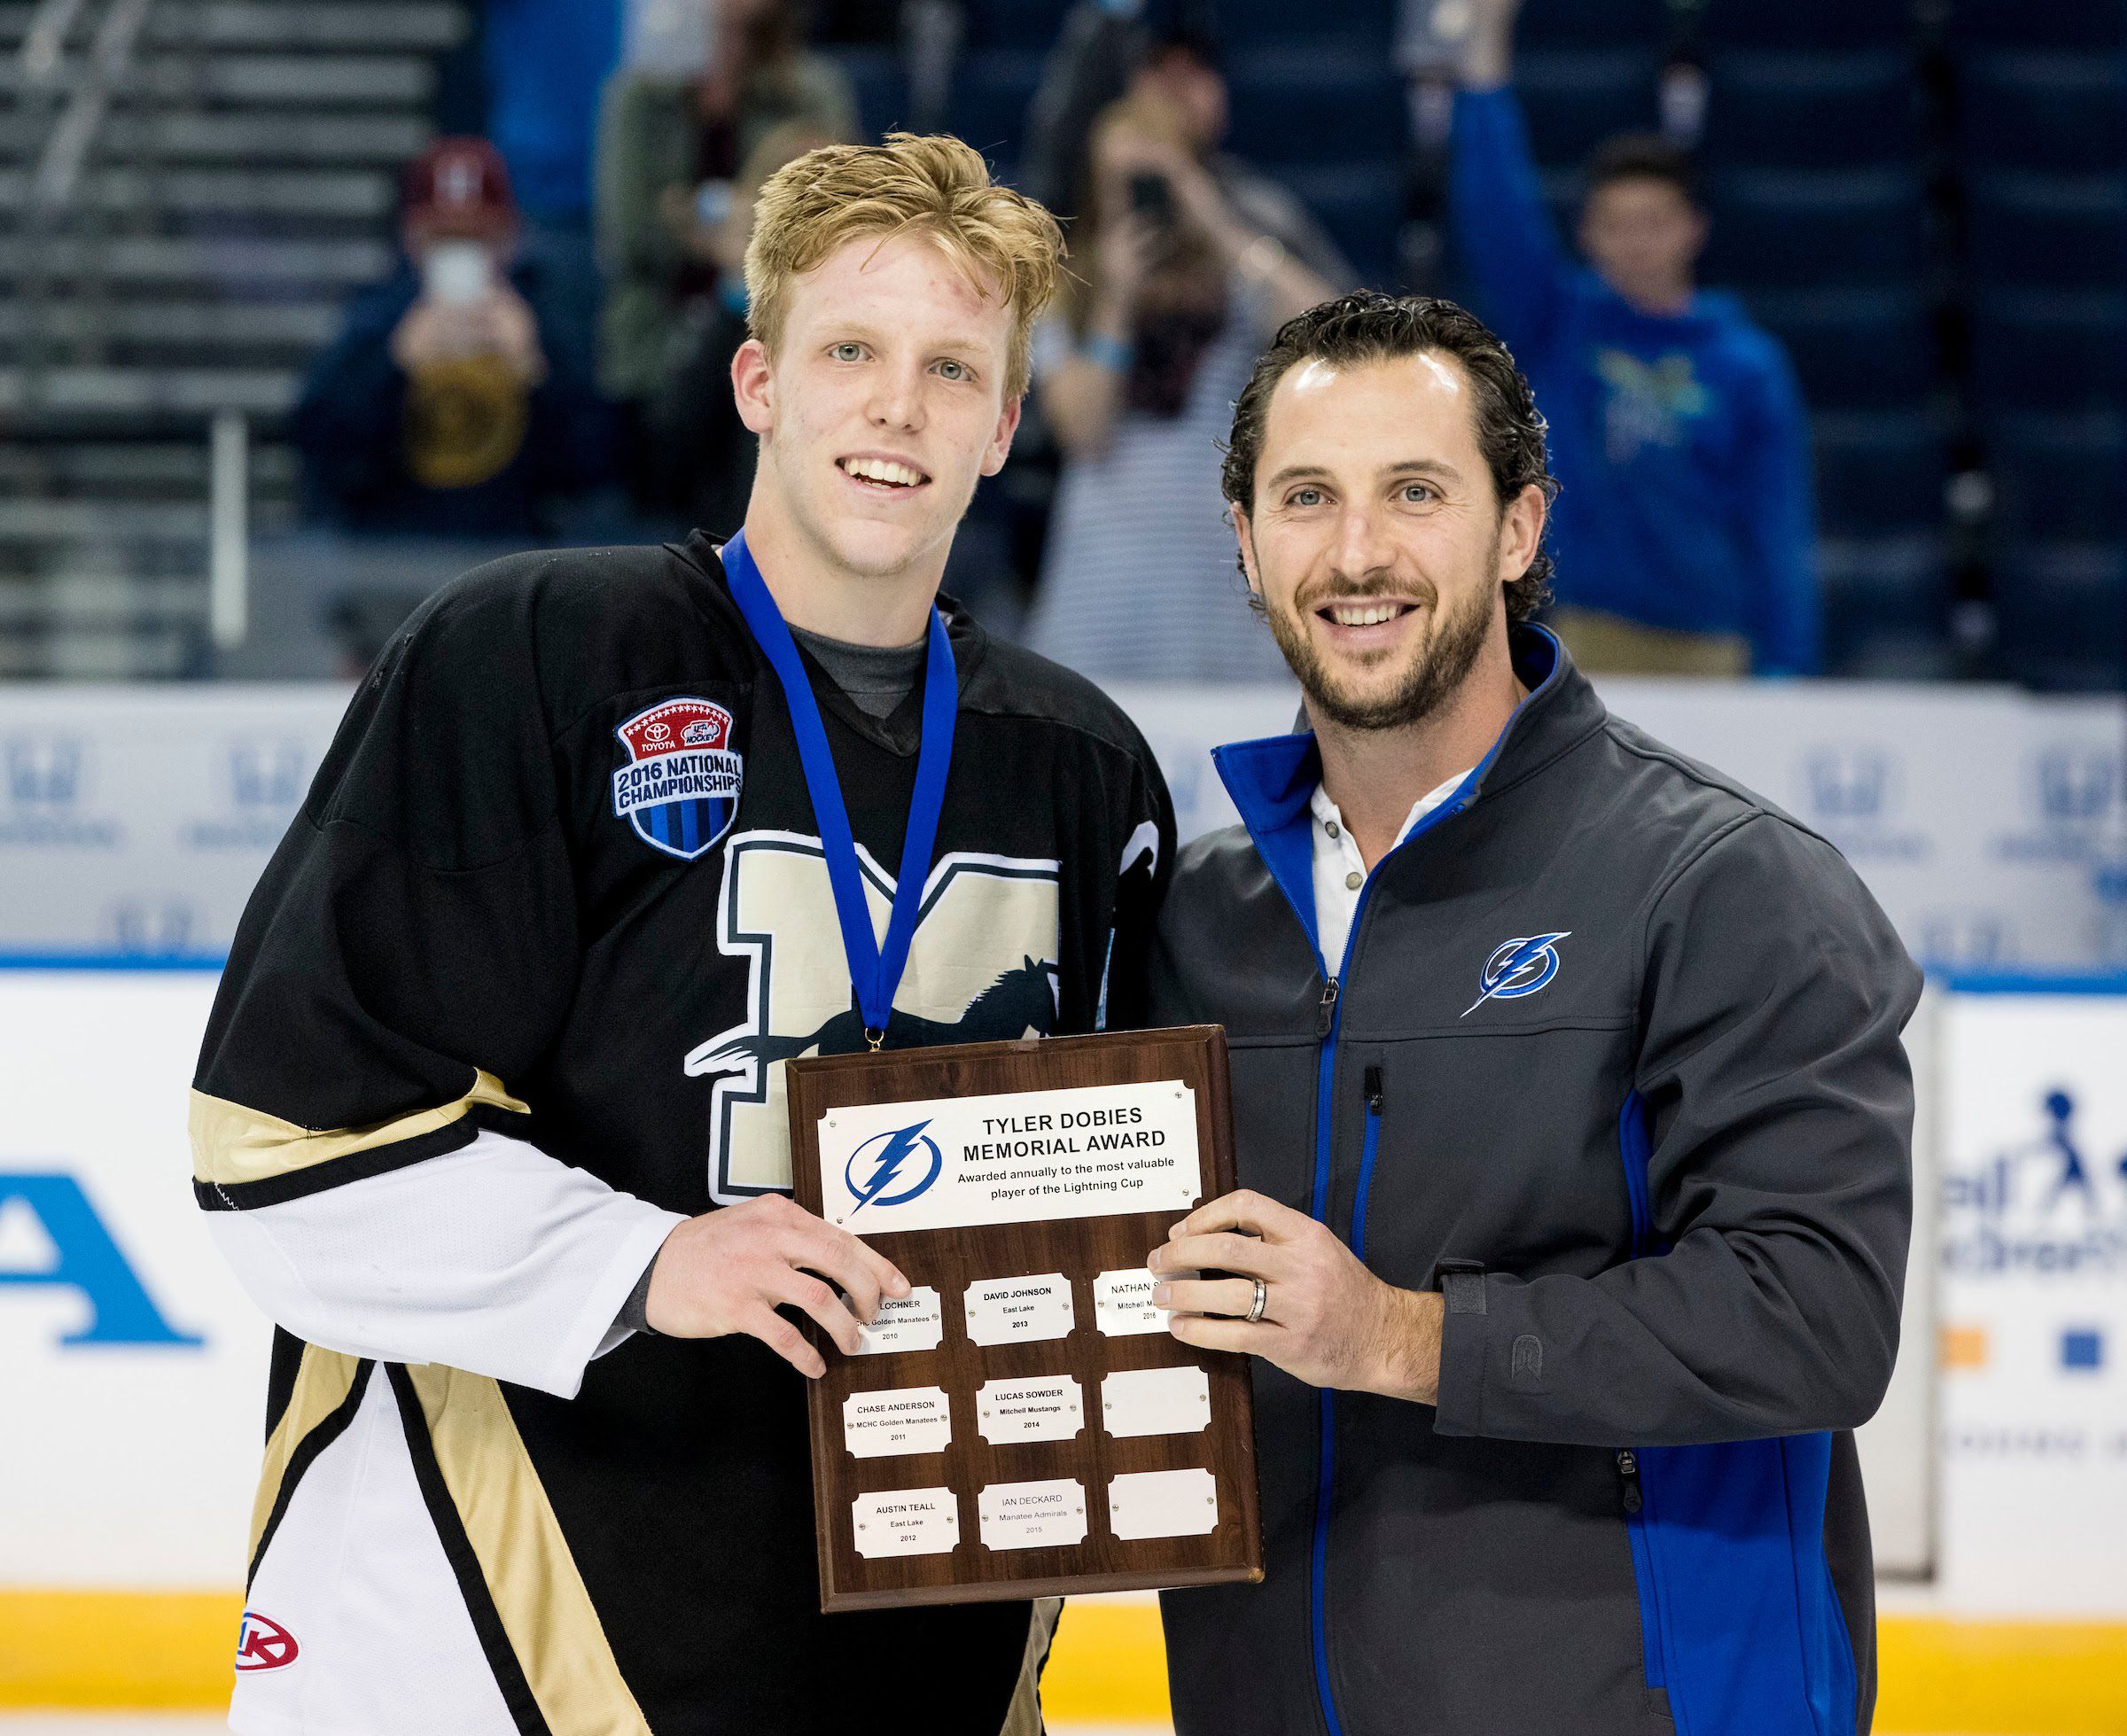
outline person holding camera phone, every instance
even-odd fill
[[[1038,401],[1064,451],[1064,463],[1028,637],[1036,650],[1098,679],[1280,680],[1285,669],[1274,645],[1250,617],[1219,492],[1215,447],[1253,357],[1282,323],[1350,281],[1350,267],[1289,193],[1214,149],[1227,125],[1227,88],[1210,40],[1180,29],[1156,43],[1126,91],[1094,124],[1087,191],[1071,237],[1077,282],[1067,281],[1067,306],[1036,334]]]
[[[403,256],[394,275],[353,300],[339,339],[315,362],[292,419],[313,514],[354,528],[492,534],[539,533],[550,502],[594,481],[605,458],[604,418],[589,383],[542,334],[539,271],[514,257],[518,217],[501,155],[483,138],[439,139],[411,163],[405,175],[401,230]]]

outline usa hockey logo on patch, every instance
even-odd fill
[[[613,773],[613,808],[648,845],[682,860],[693,860],[714,846],[734,822],[743,775],[743,757],[729,749],[734,719],[725,708],[697,697],[669,699],[626,720],[615,732],[630,759]]]

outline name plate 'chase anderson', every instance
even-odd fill
[[[818,1132],[825,1218],[860,1234],[1190,1209],[1201,1196],[1195,1093],[1179,1081],[843,1107],[822,1117]]]

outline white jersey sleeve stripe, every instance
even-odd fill
[[[589,1360],[620,1341],[612,1323],[636,1281],[681,1216],[624,1193],[518,1140],[485,1131],[464,1149],[271,1206],[203,1214],[211,1234],[252,1298],[277,1322],[304,1341],[354,1357],[410,1364],[436,1363],[573,1397]]]

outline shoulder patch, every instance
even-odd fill
[[[734,719],[726,708],[700,697],[675,697],[637,713],[617,727],[616,734],[628,760],[613,772],[613,806],[616,816],[627,820],[643,840],[661,852],[690,861],[719,843],[735,819],[743,778],[743,757],[730,748]]]

